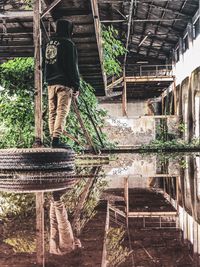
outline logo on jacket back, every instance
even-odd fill
[[[54,64],[56,62],[57,58],[57,53],[58,47],[60,43],[57,41],[50,41],[47,45],[45,55],[46,63],[49,64]]]

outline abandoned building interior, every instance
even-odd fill
[[[200,71],[200,0],[32,0],[0,0],[0,68],[9,61],[18,58],[34,58],[34,128],[35,148],[0,148],[0,267],[6,267],[71,267],[115,267],[200,267]],[[114,145],[110,148],[97,149],[80,116],[77,103],[73,107],[86,138],[88,147],[79,149],[83,153],[65,152],[43,147],[44,135],[43,104],[44,100],[43,51],[46,45],[56,30],[56,22],[59,18],[74,22],[73,41],[76,45],[78,53],[78,62],[81,78],[93,88],[100,109],[106,110],[104,129],[95,129],[97,136],[103,132]],[[49,234],[48,211],[51,192],[63,190],[70,189],[72,193],[62,198],[75,205],[69,206],[69,219],[73,218],[72,229],[77,231],[82,247],[65,255],[60,256],[49,253]],[[102,36],[102,30],[112,26],[117,32],[117,36],[124,48],[124,53],[118,59],[121,69],[120,75],[107,75],[104,63],[105,59],[105,41]],[[22,208],[17,209],[14,204],[16,200],[23,202],[23,208],[28,210],[29,204],[34,205],[36,212],[19,223],[15,223]],[[6,203],[11,198],[15,218],[3,215],[8,208]],[[0,97],[4,89],[5,84],[0,84]],[[79,143],[78,136],[67,136]],[[0,138],[2,138],[2,125],[0,121]],[[0,113],[3,106],[0,98]],[[163,141],[168,148],[163,149]]]

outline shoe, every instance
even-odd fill
[[[55,137],[54,137],[52,141],[52,148],[58,148],[71,149],[71,147],[70,146],[66,144],[61,142],[59,138]]]

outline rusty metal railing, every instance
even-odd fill
[[[127,76],[138,76],[142,77],[143,76],[147,77],[151,76],[158,77],[162,76],[167,77],[173,77],[174,75],[172,65],[168,64],[166,65],[136,65],[133,67],[133,71],[129,71]]]

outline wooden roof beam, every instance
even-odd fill
[[[180,34],[178,35],[182,34],[182,30],[179,29],[173,26],[167,26],[167,29],[170,29],[170,31],[175,33],[176,34]],[[158,26],[158,30],[162,30],[166,31],[166,26],[159,24],[161,25],[157,25],[157,26],[153,23],[147,25],[150,27],[152,26],[152,27],[156,26],[156,28]],[[153,22],[158,23],[156,21]]]
[[[159,29],[159,24],[160,26],[161,22],[163,19],[165,15],[166,11],[162,11],[162,16],[161,14],[160,22],[158,19],[158,26],[157,24],[155,31],[155,35],[157,33]],[[148,51],[147,52],[147,57],[152,49],[152,45],[153,46],[154,41],[152,38]],[[167,8],[169,4],[168,0],[164,7],[165,8]],[[158,51],[158,55],[159,57],[159,53]]]
[[[24,11],[12,11],[0,12],[0,20],[12,19],[16,19],[16,18],[20,19],[25,18],[33,18],[33,11],[26,11],[22,10]]]
[[[148,34],[148,39],[153,39],[154,41],[158,41],[168,43],[166,44],[174,45],[174,47],[177,43],[177,41],[172,41],[168,39],[164,38],[166,39],[161,38],[156,35],[154,35]],[[178,35],[177,37],[179,37]]]
[[[153,47],[150,48],[152,52],[153,51],[156,52],[160,51],[161,54],[162,52],[165,56],[169,56],[168,52],[167,54],[166,51],[162,50],[161,52],[160,49],[157,49]],[[148,47],[144,46],[142,46],[142,49],[146,50],[150,49],[149,48],[149,44]],[[137,50],[137,44],[130,43],[132,44],[129,45],[136,46],[135,50],[136,48]],[[149,57],[149,55],[146,55],[146,57]],[[131,47],[129,50],[131,51]],[[132,51],[135,52],[137,51]]]
[[[141,35],[138,46],[137,51],[137,53],[139,53],[140,47],[145,40],[149,37],[149,32],[145,33],[146,29],[147,25],[146,21],[143,25],[143,34],[141,34]],[[152,8],[150,4],[148,7],[146,18],[147,19],[149,19],[151,12],[151,8]],[[145,34],[145,37],[144,35]]]
[[[180,11],[182,11],[187,2],[187,0],[184,0],[184,1],[181,7]],[[175,22],[174,20],[172,26],[176,23]],[[168,37],[168,36],[167,34],[166,37],[166,41]],[[168,35],[170,32],[170,30],[168,30]],[[176,15],[177,18],[179,15]],[[163,47],[159,48],[162,49],[162,48]],[[163,44],[164,44],[164,43],[163,42]]]
[[[103,4],[106,3],[104,4],[111,3],[113,4],[117,3],[115,4],[122,3],[130,3],[130,0],[123,0],[125,1],[121,0],[98,0],[99,4]],[[171,2],[182,2],[185,0],[154,0],[154,2],[158,3],[161,2],[159,3],[168,2],[166,1]],[[143,3],[151,3],[152,1],[153,0],[135,0],[134,2],[142,4]],[[194,6],[196,5],[189,3],[189,5]]]
[[[158,9],[164,11],[173,13],[173,14],[182,16],[186,18],[190,18],[193,17],[189,14],[184,13],[179,11],[179,10],[171,8],[167,7],[169,8],[162,7],[164,6],[159,6],[151,3],[149,4],[145,3],[141,3],[143,4],[141,5],[150,6],[153,8]]]
[[[161,18],[161,19],[160,18],[156,19],[135,19],[133,20],[135,24],[137,21],[137,23],[144,22],[161,22],[176,21],[183,21],[181,20],[187,21],[187,19],[183,18],[175,18],[167,19]]]
[[[99,13],[98,4],[97,0],[90,0],[91,4],[92,12],[94,20],[95,33],[97,42],[99,57],[101,67],[101,71],[103,79],[104,85],[105,94],[107,94],[106,90],[107,84],[107,80],[103,65],[103,47],[101,35],[101,25],[99,17]]]
[[[126,44],[126,50],[124,58],[124,62],[123,69],[125,75],[125,67],[127,58],[127,54],[129,43],[130,36],[131,26],[132,20],[133,10],[134,4],[134,0],[131,0],[129,12],[128,25],[127,35]]]
[[[55,8],[61,1],[62,0],[54,0],[43,12],[41,16],[41,20],[44,16],[45,18],[46,13],[47,14]]]

